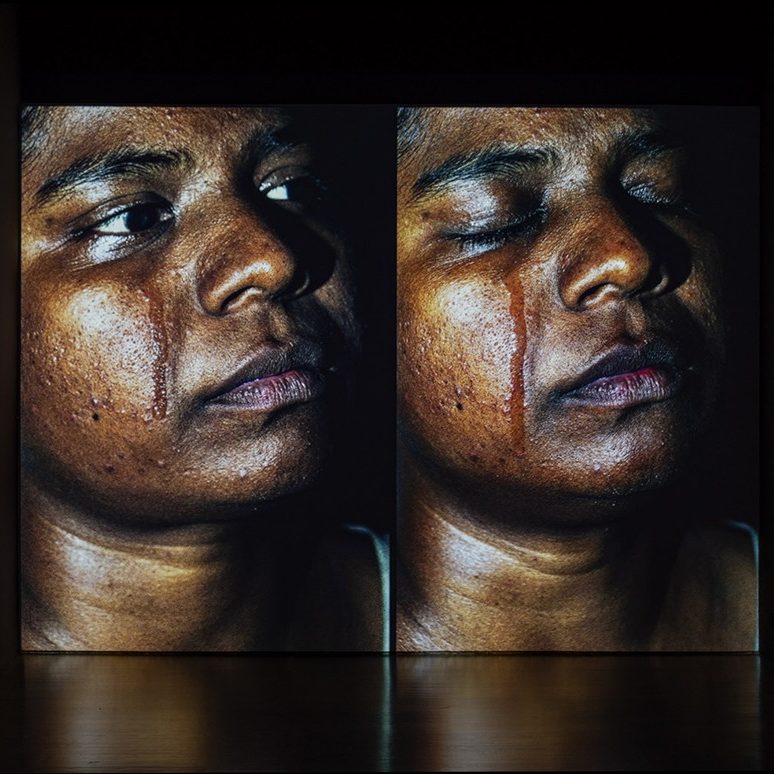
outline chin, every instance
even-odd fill
[[[179,518],[228,520],[232,518],[239,518],[245,510],[253,510],[280,504],[287,499],[313,487],[321,479],[324,463],[324,455],[311,448],[312,453],[302,456],[283,455],[259,465],[250,460],[235,460],[214,470],[198,470],[186,477],[187,489],[176,498],[174,510]]]
[[[662,454],[633,455],[620,461],[592,462],[592,457],[586,460],[566,478],[567,490],[581,496],[606,499],[612,499],[650,492],[655,492],[673,484],[683,476],[687,467],[681,455]]]

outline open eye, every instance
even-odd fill
[[[171,204],[164,199],[153,194],[147,193],[124,198],[115,199],[100,206],[72,222],[70,234],[75,243],[80,244],[84,264],[101,263],[128,256],[154,243],[173,226],[175,217]]]
[[[284,203],[302,206],[313,206],[322,200],[325,189],[321,181],[317,178],[305,167],[284,167],[273,172],[262,179],[257,185],[258,189],[267,199],[279,203]]]
[[[127,207],[104,218],[90,227],[89,231],[93,234],[108,236],[127,236],[144,232],[157,228],[171,220],[173,216],[167,207],[155,202],[146,202]]]

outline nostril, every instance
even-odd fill
[[[236,291],[232,293],[224,299],[221,308],[221,313],[225,314],[233,311],[250,301],[265,297],[266,293],[264,290],[258,287],[248,287]]]
[[[603,284],[589,289],[579,295],[576,304],[576,308],[580,310],[584,310],[588,308],[607,301],[610,297],[621,295],[615,286],[608,284]]]
[[[639,294],[658,295],[666,291],[669,285],[670,281],[669,275],[662,264],[658,263],[654,263],[650,273],[643,282]]]

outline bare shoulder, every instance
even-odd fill
[[[326,651],[382,651],[385,646],[384,635],[388,611],[386,572],[389,562],[387,543],[383,537],[364,527],[341,527],[328,535],[320,543],[313,557],[301,587],[292,628],[291,649]]]
[[[758,582],[757,555],[757,534],[752,528],[739,522],[728,521],[692,527],[686,532],[675,568],[673,591],[685,635],[685,650],[750,651],[757,649],[757,604]]]
[[[727,584],[730,592],[757,589],[757,532],[747,524],[733,521],[726,521],[693,528],[686,533],[685,548],[688,555],[707,566],[713,576]]]

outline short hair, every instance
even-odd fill
[[[45,130],[46,118],[50,108],[43,106],[26,106],[21,111],[20,122],[21,156],[22,164],[29,162],[35,157],[42,141]]]
[[[422,108],[409,107],[399,107],[397,113],[397,156],[399,161],[404,161],[415,146],[421,136],[424,122],[422,116],[423,111]]]

